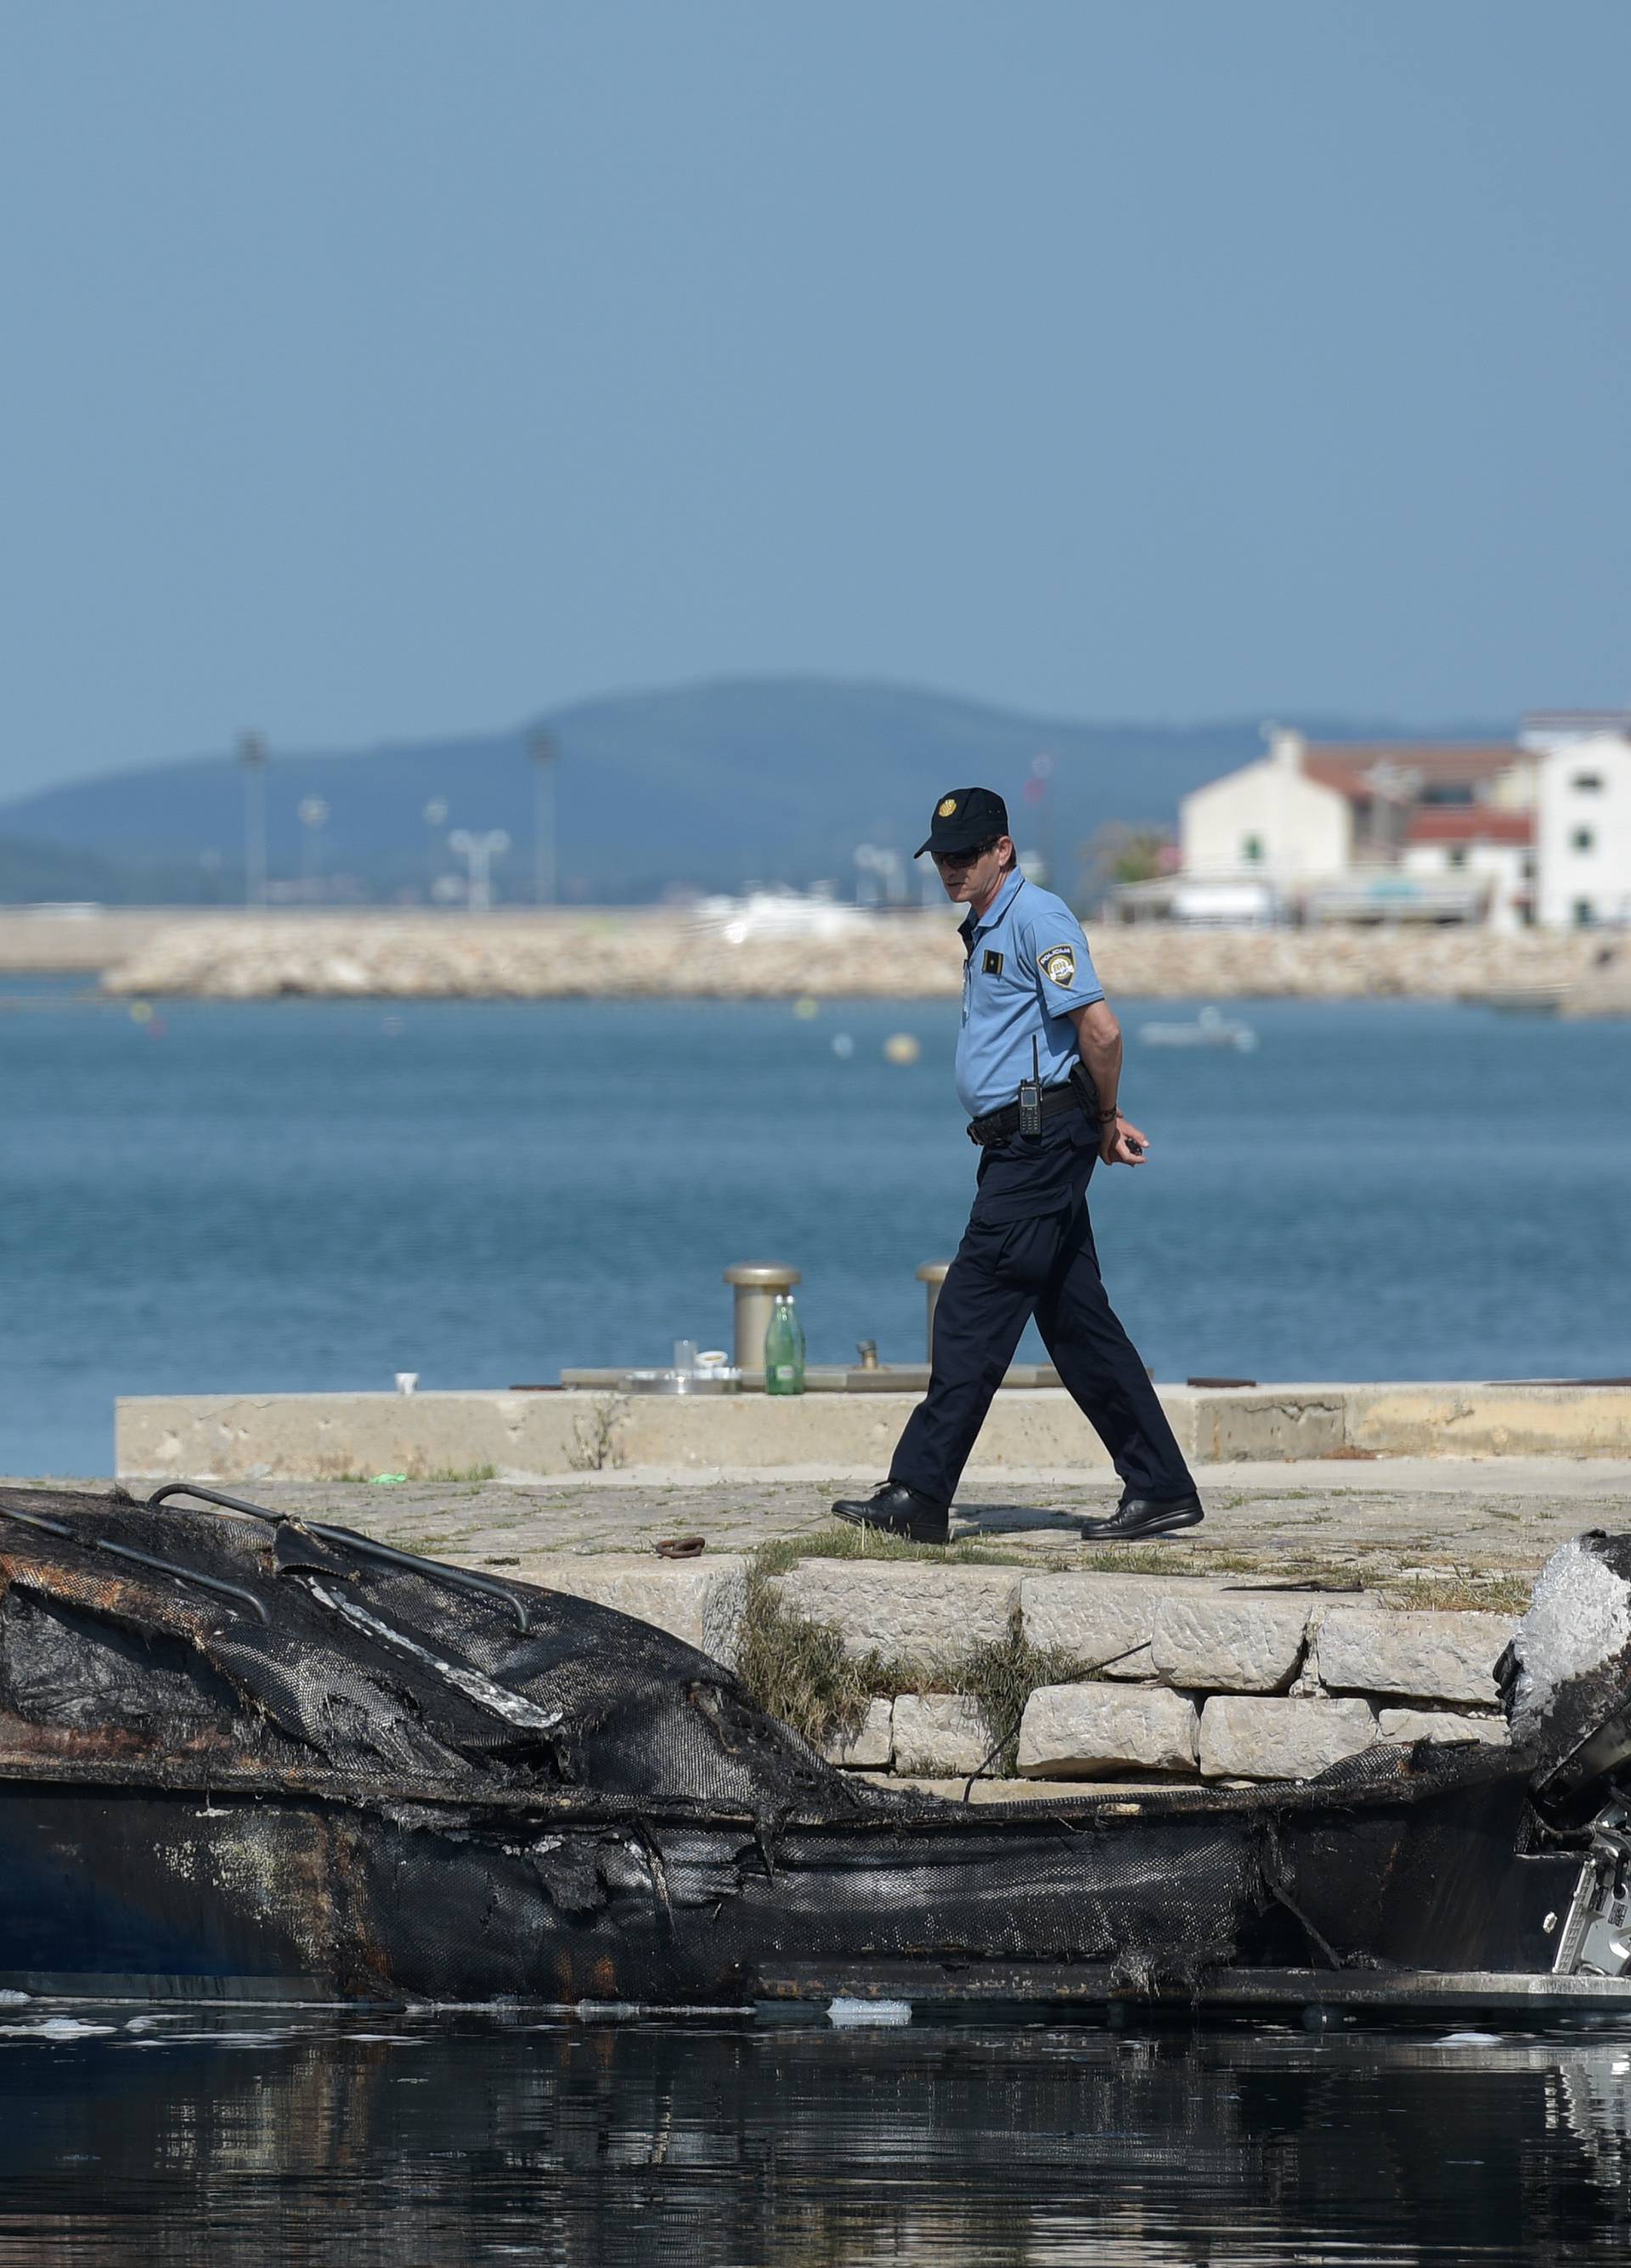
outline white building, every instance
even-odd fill
[[[1347,794],[1305,771],[1306,743],[1296,732],[1276,731],[1266,755],[1190,793],[1180,802],[1180,843],[1183,885],[1199,898],[1210,889],[1229,894],[1254,883],[1283,898],[1309,885],[1340,875],[1353,863],[1354,810]]]
[[[1508,925],[1530,917],[1531,807],[1535,795],[1536,758],[1514,744],[1428,743],[1309,744],[1295,732],[1275,730],[1266,755],[1193,792],[1180,804],[1181,874],[1166,890],[1165,908],[1181,918],[1197,918],[1212,900],[1221,907],[1254,885],[1278,911],[1329,919],[1476,919],[1487,914]]]
[[[1537,917],[1543,926],[1554,928],[1631,924],[1631,717],[1622,713],[1552,712],[1527,718],[1522,742],[1540,758],[1537,837]]]
[[[1483,806],[1421,806],[1408,819],[1400,865],[1402,872],[1434,892],[1465,886],[1476,909],[1471,917],[1483,919],[1494,930],[1508,933],[1535,920],[1535,814],[1531,811]]]

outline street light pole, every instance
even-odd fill
[[[449,806],[446,797],[433,796],[426,801],[422,809],[422,818],[431,834],[427,852],[429,877],[427,889],[433,903],[439,862],[438,835],[446,823],[449,812]]]
[[[491,872],[492,862],[510,848],[510,837],[503,829],[478,833],[457,828],[448,836],[449,846],[454,854],[466,861],[469,878],[467,901],[469,910],[484,912],[491,909]]]
[[[323,799],[314,796],[303,799],[298,807],[298,814],[305,831],[302,850],[302,878],[306,896],[314,902],[319,895],[319,878],[321,853],[321,833],[329,814],[329,807]]]
[[[1026,800],[1037,806],[1044,880],[1048,887],[1055,889],[1060,878],[1055,862],[1055,836],[1052,800],[1048,784],[1056,770],[1056,760],[1050,752],[1043,751],[1033,757],[1023,792]]]
[[[534,767],[535,788],[535,901],[540,906],[555,902],[557,893],[557,871],[554,813],[553,769],[558,759],[559,748],[550,734],[542,730],[532,736],[528,750]]]
[[[245,895],[247,906],[262,906],[266,903],[267,858],[265,772],[268,754],[263,738],[257,733],[246,730],[239,739],[239,758],[244,771],[245,799]]]

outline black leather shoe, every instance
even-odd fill
[[[865,1528],[871,1528],[915,1542],[944,1544],[948,1540],[948,1507],[900,1484],[886,1481],[868,1499],[836,1501],[830,1509],[841,1520]]]
[[[1155,1537],[1199,1525],[1205,1514],[1198,1495],[1192,1492],[1183,1498],[1165,1500],[1125,1496],[1115,1513],[1106,1520],[1084,1521],[1081,1532],[1083,1542],[1114,1543]]]

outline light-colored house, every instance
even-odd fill
[[[1294,731],[1275,731],[1265,755],[1185,796],[1180,802],[1181,868],[1184,883],[1199,893],[1256,883],[1281,897],[1310,882],[1338,875],[1352,863],[1353,814],[1347,797],[1305,770],[1306,742]]]
[[[1310,744],[1305,755],[1308,774],[1347,795],[1354,815],[1354,865],[1360,868],[1399,865],[1413,816],[1421,810],[1468,809],[1531,810],[1537,793],[1537,763],[1532,755],[1514,742],[1409,742]]]
[[[1631,716],[1616,712],[1542,712],[1527,718],[1522,741],[1540,758],[1536,854],[1538,917],[1542,925],[1554,928],[1631,924]]]
[[[1532,811],[1476,804],[1421,806],[1408,818],[1400,864],[1402,873],[1434,890],[1463,883],[1477,892],[1478,917],[1495,930],[1507,933],[1534,920],[1535,814]]]
[[[1524,918],[1521,832],[1525,832],[1535,792],[1536,759],[1512,743],[1310,743],[1295,732],[1273,730],[1264,756],[1185,797],[1180,805],[1181,877],[1170,894],[1171,911],[1193,918],[1207,902],[1233,900],[1244,887],[1255,884],[1282,914],[1307,912],[1317,918],[1478,918],[1499,897],[1503,918]],[[1429,814],[1465,814],[1435,835]],[[1498,814],[1524,815],[1524,830],[1504,827]],[[1473,815],[1492,822],[1480,832]]]

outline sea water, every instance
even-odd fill
[[[1125,2026],[848,2021],[579,2021],[542,2014],[48,2006],[0,2006],[0,2268],[36,2260],[448,2264],[534,2258],[571,2268],[875,2268],[875,2263],[1241,2268],[1376,2262],[1534,2268],[1625,2257],[1631,2244],[1631,2036],[1621,2025],[1541,2035],[1128,2021]],[[387,1385],[399,1369],[437,1387],[550,1379],[563,1363],[661,1362],[676,1336],[729,1344],[728,1261],[782,1256],[797,1264],[812,1360],[843,1359],[863,1335],[897,1361],[921,1351],[919,1263],[953,1249],[975,1165],[949,1089],[956,1011],[935,1006],[669,1004],[159,1004],[150,1018],[20,985],[0,1019],[0,1463],[15,1471],[106,1471],[114,1393]],[[1126,1107],[1152,1138],[1149,1167],[1095,1182],[1094,1216],[1112,1292],[1157,1372],[1290,1378],[1600,1374],[1628,1371],[1627,1034],[1619,1027],[1508,1021],[1479,1008],[1253,1004],[1256,1052],[1141,1049],[1140,1005],[1127,1002]],[[915,1064],[885,1060],[895,1033],[920,1041]]]
[[[30,2007],[0,2014],[0,2264],[326,2263],[358,2268],[464,2268],[468,2263],[531,2259],[565,2268],[1307,2268],[1307,2263],[1550,2268],[1622,2261],[1631,2242],[1631,2038],[1621,2027],[1543,2036],[1168,2023],[831,2026],[818,2013],[793,2029],[718,2016],[685,2022],[280,2010],[138,2012],[128,2007],[77,2010],[68,2022]]]
[[[923,1359],[924,1295],[914,1270],[956,1249],[977,1165],[952,1093],[955,1004],[827,1003],[801,1016],[787,1003],[354,1002],[100,1004],[70,983],[11,983],[0,1011],[0,1471],[106,1473],[115,1394],[389,1388],[400,1371],[432,1388],[552,1381],[563,1366],[664,1363],[676,1337],[730,1346],[729,1262],[779,1258],[803,1270],[798,1298],[812,1363],[852,1361],[858,1338],[875,1338],[885,1362]],[[1090,1204],[1111,1294],[1155,1374],[1279,1380],[1585,1376],[1631,1373],[1631,1026],[1510,1018],[1482,1007],[1404,1003],[1247,1003],[1256,1051],[1145,1047],[1140,1025],[1184,1017],[1198,1004],[1125,1002],[1125,1107],[1151,1140],[1148,1165],[1096,1174]],[[903,1033],[920,1043],[915,1061],[889,1060],[884,1042]]]

